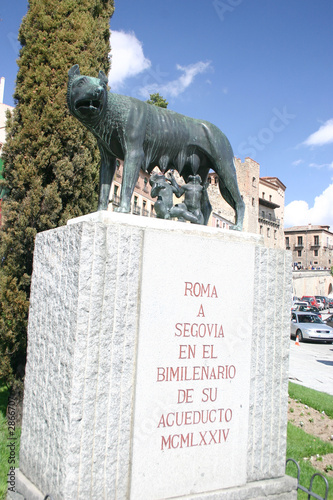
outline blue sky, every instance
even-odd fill
[[[152,92],[160,92],[169,102],[169,108],[181,113],[210,121],[219,127],[229,138],[236,156],[244,160],[248,155],[259,163],[261,176],[276,176],[287,186],[285,217],[286,226],[312,223],[333,225],[333,103],[332,99],[333,77],[333,2],[329,0],[201,0],[115,0],[115,12],[111,21],[112,66],[109,81],[113,91],[144,99]],[[27,0],[15,0],[0,7],[0,44],[1,48],[0,75],[6,78],[4,102],[11,105],[17,69],[16,61],[19,48],[17,34],[21,21],[27,10]]]

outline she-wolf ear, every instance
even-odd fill
[[[69,70],[68,75],[69,79],[75,78],[73,77],[75,76],[80,76],[80,73],[79,66],[80,65],[76,64]]]
[[[108,79],[104,72],[101,70],[100,69],[98,76],[99,80],[103,83],[106,84],[108,83]]]

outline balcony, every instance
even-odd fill
[[[274,227],[278,229],[280,226],[280,219],[274,217],[268,218],[261,216],[258,217],[258,222],[264,224]]]
[[[135,205],[133,205],[132,212],[132,214],[136,215],[140,215],[141,213],[141,208],[139,206]]]
[[[120,202],[120,196],[116,195],[113,195],[113,197],[111,201],[114,206],[119,206]]]

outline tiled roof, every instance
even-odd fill
[[[287,228],[284,229],[285,232],[289,231],[292,232],[311,231],[320,231],[324,230],[329,231],[330,226],[328,225],[308,225],[306,226],[295,226]]]

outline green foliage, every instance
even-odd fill
[[[300,477],[300,484],[308,489],[312,475],[318,472],[311,464],[309,460],[310,456],[325,455],[329,453],[333,453],[333,444],[324,442],[318,438],[305,433],[303,430],[294,426],[290,423],[288,423],[287,436],[287,458],[292,458],[299,463],[301,472]],[[313,491],[318,495],[324,497],[325,491],[324,481],[316,477],[313,486]],[[286,468],[286,473],[291,476],[297,478],[297,470],[296,465],[289,462]],[[328,476],[325,476],[329,483],[329,494],[328,498],[333,498],[333,479]],[[304,492],[298,491],[298,500],[305,500],[309,497]]]
[[[153,105],[163,108],[167,108],[168,104],[168,102],[158,93],[152,93],[154,94],[150,94],[150,98],[146,102]]]
[[[301,486],[309,487],[312,475],[318,471],[313,467],[308,459],[312,456],[325,455],[329,453],[333,453],[333,444],[329,442],[324,442],[313,436],[306,434],[303,430],[288,423],[287,438],[287,458],[293,458],[299,463],[301,471],[300,482]],[[321,412],[324,411],[327,416],[333,418],[333,397],[329,394],[313,390],[290,382],[288,391],[290,397]],[[320,478],[315,478],[313,489],[315,493],[324,497],[325,492],[324,483]],[[293,477],[297,477],[297,470],[294,464],[288,463],[286,469],[286,473]],[[328,498],[333,500],[333,478],[326,476],[329,483],[329,493]],[[298,491],[298,500],[306,500],[308,497],[304,492]]]
[[[0,378],[11,386],[24,372],[26,344],[26,332],[34,240],[37,233],[66,223],[68,219],[94,211],[97,207],[98,187],[99,155],[95,140],[89,132],[70,115],[66,105],[67,75],[69,68],[77,62],[84,74],[97,75],[100,68],[107,73],[110,65],[109,22],[114,10],[113,0],[80,0],[30,0],[28,12],[21,24],[19,38],[22,46],[18,63],[19,67],[14,98],[17,105],[7,121],[7,139],[3,155],[5,168],[4,180],[0,182],[0,190],[5,189],[6,195],[3,205],[3,216],[4,224],[1,230],[0,266]]]
[[[309,406],[321,412],[324,411],[327,416],[333,418],[333,397],[329,394],[310,389],[294,383],[290,382],[288,391],[291,398]]]

